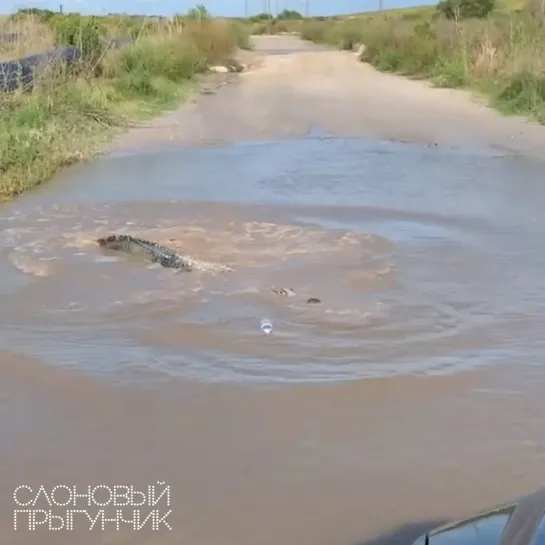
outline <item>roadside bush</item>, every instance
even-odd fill
[[[201,22],[187,23],[181,27],[173,29],[173,33],[179,35],[184,43],[192,43],[198,51],[200,51],[206,60],[211,63],[217,63],[224,60],[236,49],[239,38],[235,33],[230,22],[221,20],[210,20]]]
[[[251,27],[246,23],[241,21],[233,20],[230,23],[231,26],[230,31],[235,39],[236,43],[239,48],[248,50],[251,49],[250,37],[251,33]]]
[[[302,14],[298,12],[298,11],[285,9],[280,13],[277,16],[277,20],[302,20],[303,18]]]
[[[334,39],[334,25],[321,21],[315,21],[311,20],[309,21],[305,21],[301,29],[301,38],[310,41],[317,43],[331,43]]]
[[[303,39],[323,44],[332,45],[345,50],[351,50],[358,44],[363,43],[364,33],[364,28],[361,22],[357,19],[339,20],[323,20],[309,19],[304,22],[301,28],[301,36]]]
[[[267,21],[274,19],[273,18],[272,14],[268,13],[260,13],[260,14],[253,16],[249,17],[249,21],[253,23],[261,23]]]
[[[102,56],[106,42],[106,30],[95,17],[83,17],[77,14],[72,14],[68,15],[56,15],[50,21],[55,37],[55,46],[70,46],[79,48],[82,52],[83,59],[90,63],[96,63],[98,59]]]
[[[243,30],[236,31],[230,22],[214,19],[185,21],[183,25],[161,22],[146,25],[136,44],[104,51],[104,38],[111,31],[102,19],[56,15],[51,22],[57,43],[67,42],[82,47],[86,53],[83,70],[79,76],[62,71],[54,72],[39,81],[33,93],[0,94],[0,200],[17,195],[49,178],[60,167],[85,158],[98,151],[114,131],[127,125],[129,119],[157,113],[191,89],[190,83],[193,76],[206,71],[208,65],[228,60],[243,39]],[[94,77],[91,69],[93,61],[101,67],[100,77]]]
[[[178,83],[206,70],[209,59],[206,52],[201,49],[181,32],[176,32],[169,35],[145,39],[134,46],[121,50],[118,54],[119,58],[114,70],[110,72],[110,77],[117,77],[115,84],[118,91],[125,94],[139,96],[160,96],[163,92],[165,80],[171,82]]]
[[[483,18],[489,15],[495,8],[495,0],[441,0],[437,5],[437,10],[448,19],[457,19],[457,20],[473,18]]]
[[[102,18],[100,18],[102,26],[106,35],[110,38],[123,37],[134,39],[138,38],[145,30],[151,26],[149,20],[144,17],[127,17],[115,15]]]
[[[186,16],[186,20],[193,21],[200,21],[209,20],[211,17],[205,5],[200,4],[195,7],[189,10]]]
[[[545,8],[541,0],[528,0],[522,9],[510,12],[494,11],[491,0],[462,0],[466,3],[453,4],[454,0],[445,0],[460,9],[455,17],[438,16],[432,11],[421,10],[404,14],[376,14],[346,22],[324,21],[305,21],[302,36],[314,42],[331,44],[341,48],[347,48],[356,41],[366,46],[362,59],[379,69],[431,80],[437,87],[473,87],[488,95],[492,104],[506,113],[527,114],[545,123]],[[445,3],[439,10],[446,10]]]

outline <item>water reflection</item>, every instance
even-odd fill
[[[482,514],[474,518],[458,523],[454,526],[420,537],[413,545],[498,545],[501,535],[511,516],[516,506],[514,505],[499,511],[497,510],[487,514]]]

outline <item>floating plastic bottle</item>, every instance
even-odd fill
[[[268,319],[265,318],[261,320],[261,329],[267,336],[271,333],[273,329],[272,324]]]

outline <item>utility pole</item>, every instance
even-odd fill
[[[383,11],[383,0],[379,0],[379,10],[380,12]]]
[[[248,18],[248,0],[245,0],[244,10],[245,16],[245,18]]]
[[[309,17],[310,9],[310,0],[305,0],[305,14],[307,18]]]

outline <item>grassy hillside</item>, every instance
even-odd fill
[[[423,18],[432,17],[436,10],[436,4],[431,5],[417,6],[402,8],[385,9],[381,12],[376,11],[362,12],[343,16],[342,19],[359,18],[364,18],[370,16],[376,15],[379,13],[389,17],[414,18]],[[524,6],[524,0],[499,0],[496,7],[496,11],[501,12],[513,12],[522,9]]]
[[[395,72],[408,76],[428,79],[436,86],[459,88],[472,88],[488,96],[491,104],[507,114],[513,113],[526,115],[545,124],[545,73],[543,69],[545,54],[545,8],[540,0],[507,0],[496,4],[486,16],[464,18],[457,12],[457,17],[449,18],[435,7],[423,7],[362,14],[341,18],[330,18],[326,20],[306,20],[301,26],[301,37],[319,43],[324,43],[350,50],[356,44],[365,44],[362,60],[370,63],[380,70]],[[488,0],[465,0],[477,4]]]

